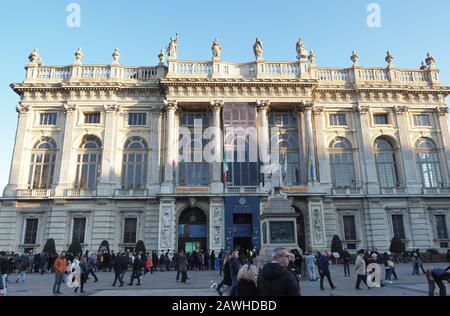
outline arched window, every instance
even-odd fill
[[[439,162],[438,154],[436,146],[433,141],[427,138],[419,138],[416,143],[416,159],[419,172],[422,178],[422,183],[424,187],[437,187],[442,186],[441,174]]]
[[[48,137],[42,137],[34,146],[32,150],[29,178],[28,185],[29,189],[50,189],[53,182],[53,178],[55,166],[55,162],[56,154],[57,147],[55,142],[52,138]]]
[[[132,137],[126,141],[124,148],[123,160],[122,169],[122,189],[140,189],[145,188],[147,176],[148,152],[148,148],[147,144],[143,138],[137,137]]]
[[[356,181],[355,178],[354,162],[352,149],[351,145],[349,141],[343,138],[335,138],[331,143],[329,147],[330,157],[330,163],[332,178],[332,182],[334,187],[347,187],[354,186]]]
[[[374,150],[378,179],[380,187],[390,188],[398,186],[398,176],[396,158],[396,150],[389,140],[382,138],[377,138],[374,143]]]
[[[84,136],[78,153],[77,162],[76,177],[76,181],[75,185],[76,189],[87,189],[91,190],[96,189],[97,183],[99,179],[101,170],[102,149],[102,145],[100,140],[96,137],[91,135]]]

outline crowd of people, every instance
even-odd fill
[[[333,282],[330,270],[330,264],[337,264],[336,256],[327,251],[314,253],[297,249],[288,250],[284,248],[277,248],[272,255],[272,261],[263,265],[256,262],[258,253],[254,251],[234,251],[222,250],[216,255],[214,251],[195,251],[188,253],[182,250],[175,252],[169,250],[159,252],[155,251],[130,253],[125,251],[116,254],[112,251],[101,251],[91,254],[87,251],[83,254],[75,254],[68,252],[57,254],[27,252],[23,254],[0,252],[0,293],[6,296],[8,278],[11,274],[18,273],[15,283],[25,282],[27,273],[55,273],[55,281],[53,285],[53,295],[61,295],[61,284],[64,283],[73,288],[75,293],[84,293],[84,286],[91,275],[94,283],[98,281],[97,271],[115,271],[112,286],[125,286],[124,278],[127,271],[131,270],[129,286],[133,285],[135,281],[137,286],[141,285],[142,278],[148,273],[152,274],[156,271],[176,271],[176,281],[185,284],[189,280],[188,271],[217,270],[223,278],[218,284],[213,284],[219,295],[240,296],[267,296],[300,295],[300,281],[303,276],[313,282],[319,280],[321,290],[325,290],[324,279],[328,281],[329,287],[333,290],[337,287]],[[346,248],[337,256],[343,265],[345,277],[351,277],[350,264],[355,264],[354,273],[356,277],[355,290],[361,290],[360,286],[362,281],[369,290],[367,267],[374,262],[384,269],[384,283],[392,283],[392,278],[399,279],[395,270],[396,257],[388,252],[380,252],[375,248],[370,251],[358,250],[354,260]],[[447,295],[443,281],[450,281],[450,266],[444,269],[431,267],[425,270],[419,248],[411,251],[412,275],[419,275],[420,271],[425,274],[429,287],[429,295],[433,295],[435,288],[439,287],[440,295]],[[447,251],[447,259],[450,265],[450,251]]]

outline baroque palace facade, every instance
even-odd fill
[[[211,61],[186,61],[177,59],[178,36],[170,42],[167,54],[162,50],[156,67],[130,67],[119,64],[120,53],[115,49],[111,65],[82,65],[83,53],[79,50],[75,53],[76,62],[69,66],[44,66],[36,50],[30,54],[25,81],[10,85],[20,97],[17,131],[9,181],[0,203],[0,249],[19,251],[33,248],[40,252],[47,239],[54,238],[57,250],[67,249],[73,241],[80,242],[84,248],[95,251],[105,239],[113,250],[131,249],[141,239],[150,250],[183,249],[259,248],[261,244],[260,215],[270,195],[272,179],[269,174],[261,174],[260,162],[234,162],[232,157],[237,145],[218,137],[213,151],[221,157],[224,150],[232,153],[225,162],[207,162],[203,159],[187,162],[180,161],[178,146],[180,128],[192,130],[196,121],[223,130],[228,126],[240,125],[256,128],[258,152],[269,152],[269,138],[273,127],[279,127],[280,150],[285,158],[283,189],[297,214],[297,242],[304,250],[330,250],[332,235],[338,235],[349,250],[372,247],[387,249],[393,236],[400,236],[406,247],[435,248],[442,251],[449,246],[450,202],[450,142],[445,98],[450,92],[450,88],[441,85],[434,59],[429,54],[419,70],[398,69],[393,63],[393,56],[388,52],[386,57],[387,67],[367,68],[360,66],[355,51],[351,57],[352,65],[343,69],[317,67],[313,51],[308,53],[300,40],[297,44],[297,62],[274,62],[264,60],[262,43],[258,38],[254,46],[255,60],[241,65],[221,60],[222,49],[217,38],[212,47],[213,57]]]

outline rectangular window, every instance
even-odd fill
[[[98,112],[94,112],[90,113],[84,113],[84,123],[87,124],[99,124],[100,122],[100,113]]]
[[[416,114],[418,115],[413,115],[414,125],[417,126],[431,126],[430,121],[429,115],[427,114]]]
[[[82,244],[84,243],[85,235],[86,222],[86,218],[74,218],[73,221],[72,243],[75,242]]]
[[[347,125],[346,120],[346,115],[342,113],[338,114],[330,114],[329,116],[329,120],[330,126],[345,126]]]
[[[136,243],[137,225],[137,218],[125,218],[124,223],[124,236],[123,243],[127,244],[128,243]]]
[[[445,239],[443,240],[448,239],[448,232],[446,223],[446,219],[445,215],[434,215],[434,219],[437,235],[437,239],[440,240]]]
[[[346,240],[356,240],[357,238],[356,233],[356,229],[355,216],[351,215],[347,216],[343,216],[344,232],[345,241]]]
[[[24,244],[28,244],[26,245],[32,244],[36,244],[37,233],[38,225],[38,219],[26,219],[25,232],[24,240]]]
[[[57,113],[41,113],[40,116],[40,125],[56,125],[57,115]]]
[[[131,126],[146,125],[146,113],[129,113],[128,116],[128,125]]]
[[[374,124],[379,125],[384,125],[388,124],[388,115],[386,114],[374,114],[373,116]]]
[[[403,221],[403,215],[392,215],[393,232],[395,236],[401,239],[406,239]]]

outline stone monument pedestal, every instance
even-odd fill
[[[262,241],[259,255],[256,259],[258,268],[266,263],[272,261],[272,251],[277,248],[287,248],[289,252],[291,249],[298,248],[297,237],[296,213],[286,195],[281,193],[277,193],[270,196],[260,217],[261,223],[261,231]]]

